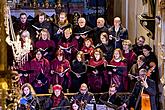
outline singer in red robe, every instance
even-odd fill
[[[41,88],[38,92],[37,90],[36,93],[45,93],[48,92],[49,80],[48,80],[50,76],[49,73],[50,69],[50,65],[48,60],[42,56],[42,52],[39,48],[36,53],[36,57],[33,59],[32,60],[30,63],[30,69],[35,71],[32,73],[30,73],[29,78],[29,83],[31,83],[33,85],[34,89],[43,87],[44,85],[48,86],[43,89],[46,89],[42,92],[41,92],[42,90]],[[38,78],[40,74],[43,74],[44,77],[42,77],[48,81],[41,81],[44,79],[38,79]]]
[[[122,42],[123,50],[122,52],[124,57],[126,58],[128,66],[128,72],[130,70],[134,63],[135,65],[136,61],[136,57],[137,57],[135,53],[132,49],[132,44],[130,40],[125,40]]]
[[[48,30],[46,29],[42,29],[42,30],[40,34],[39,40],[35,43],[35,48],[37,49],[42,48],[45,52],[44,53],[44,57],[48,59],[49,61],[52,60],[53,60],[53,56],[55,48],[55,44],[53,40],[50,40],[50,35]]]
[[[57,56],[51,63],[51,84],[59,84],[63,86],[64,91],[66,90],[64,89],[69,89],[71,85],[71,78],[69,73],[70,71],[70,64],[68,60],[66,59],[65,59],[63,50],[59,49],[58,51],[57,49],[56,56]]]
[[[96,70],[90,71],[87,73],[88,80],[88,84],[90,87],[90,91],[92,92],[96,92],[94,93],[98,92],[101,92],[102,90],[104,75],[106,72],[106,70],[101,70],[101,68],[96,68]],[[94,53],[93,58],[90,59],[89,64],[90,66],[97,67],[102,65],[106,65],[107,63],[105,59],[103,57],[103,53],[100,48],[98,48],[94,50]]]
[[[72,33],[72,29],[70,28],[68,28],[64,30],[64,35],[60,41],[59,40],[58,44],[60,47],[60,48],[64,50],[65,55],[66,59],[69,59],[67,60],[72,61],[76,56],[76,55],[78,48],[78,43],[76,39],[74,37],[73,39]]]
[[[117,90],[123,92],[123,91],[127,91],[128,89],[128,81],[127,77],[128,75],[127,71],[126,67],[127,69],[127,64],[124,57],[123,56],[121,50],[118,48],[114,50],[113,58],[112,59],[109,64],[112,65],[117,66],[117,68],[123,67],[124,68],[125,66],[125,69],[122,69],[122,71],[118,71],[118,69],[114,69],[110,72],[107,73],[111,76],[110,83],[113,84],[113,83],[117,85]]]
[[[89,56],[92,56],[94,51],[94,47],[93,42],[91,38],[85,38],[84,40],[84,44],[81,50],[82,51],[84,52],[85,56],[85,60],[89,60],[90,59]]]

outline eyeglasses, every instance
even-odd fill
[[[77,22],[80,23],[86,23],[84,22]]]
[[[145,74],[139,74],[140,77],[145,77],[147,75]]]
[[[99,55],[101,54],[96,54],[96,53],[93,55]]]
[[[137,40],[140,42],[145,42],[142,40]]]
[[[88,89],[79,89],[82,91],[86,91]]]

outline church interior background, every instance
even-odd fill
[[[8,70],[7,53],[7,43],[6,45],[7,27],[6,29],[7,24],[5,21],[6,13],[5,6],[10,5],[11,15],[14,19],[18,18],[21,12],[26,12],[29,20],[34,18],[41,10],[48,14],[50,20],[56,20],[55,17],[61,11],[59,10],[64,10],[68,13],[69,17],[68,18],[72,20],[75,17],[74,14],[77,13],[85,16],[87,21],[88,25],[95,28],[96,19],[100,16],[104,17],[109,25],[107,26],[113,25],[113,17],[120,16],[123,26],[128,29],[129,38],[134,44],[136,36],[145,36],[146,41],[153,49],[158,59],[159,74],[160,84],[159,82],[160,99],[159,101],[161,110],[165,110],[165,73],[164,75],[165,69],[165,13],[165,0],[153,0],[155,4],[154,5],[154,12],[150,9],[151,5],[147,3],[147,6],[144,6],[143,0],[38,0],[41,2],[37,4],[37,0],[0,0],[0,5],[0,106],[0,110],[5,110],[6,106],[6,100],[5,102],[6,97],[9,97],[11,91],[11,95],[18,95],[16,88],[18,86],[17,81],[17,75],[13,72]],[[149,18],[144,18],[141,16],[144,11],[150,13]],[[155,22],[155,18],[157,15],[161,18],[159,22]],[[148,26],[148,23],[151,24],[151,26]],[[15,89],[14,92],[11,90]],[[10,90],[10,92],[6,92]],[[15,98],[14,96],[11,98]],[[148,1],[150,0],[145,0]]]

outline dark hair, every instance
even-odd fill
[[[26,13],[22,13],[21,12],[20,17],[23,15],[27,16],[27,14]]]
[[[143,49],[148,49],[146,50],[150,51],[153,49],[147,44],[145,44],[143,47]]]
[[[144,36],[140,36],[135,38],[135,44],[137,41],[138,40],[141,38],[145,41],[145,37]]]
[[[77,104],[79,107],[79,109],[81,105],[80,102],[81,101],[75,100],[71,103],[71,110],[73,110],[72,106],[73,104]]]
[[[100,37],[103,36],[106,40],[107,42],[109,39],[109,37],[107,33],[106,32],[102,32],[100,35]]]
[[[139,55],[138,58],[142,61],[144,62],[145,61],[145,57],[143,55]]]
[[[40,16],[44,16],[44,18],[46,18],[46,14],[43,12],[42,12],[38,15]]]
[[[30,94],[31,94],[35,96],[36,94],[31,84],[27,83],[26,83],[22,85],[21,90],[22,93],[20,94],[23,96],[25,96],[24,89],[26,87],[28,87],[30,91],[29,95]]]

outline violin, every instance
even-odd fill
[[[150,68],[146,74],[148,78],[149,77],[150,77],[155,68],[155,66],[154,66]]]

